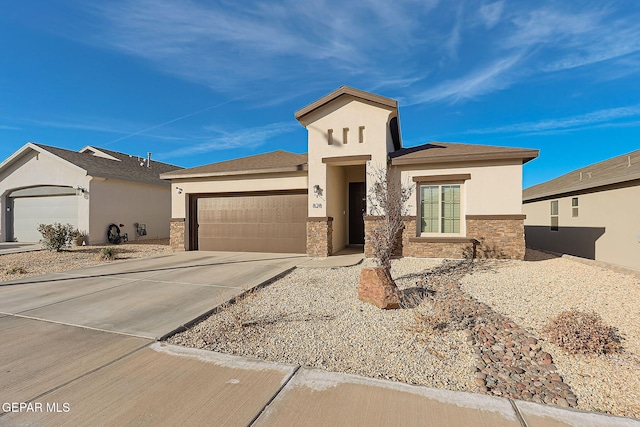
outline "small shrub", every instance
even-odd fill
[[[621,351],[621,338],[617,333],[617,329],[613,327],[605,325],[600,315],[594,312],[590,313],[581,312],[576,310],[572,310],[563,312],[550,321],[543,330],[551,339],[554,343],[569,353],[576,354],[603,354]]]
[[[491,245],[486,242],[484,237],[480,237],[479,239],[474,241],[471,246],[467,246],[463,251],[462,255],[464,259],[468,260],[477,259],[507,259],[508,257],[504,252],[495,245]]]
[[[4,273],[7,275],[22,274],[26,274],[27,270],[21,266],[7,266],[9,267],[5,268]]]
[[[55,223],[51,224],[38,224],[38,231],[42,234],[43,238],[41,241],[45,249],[59,252],[64,248],[72,247],[71,245],[76,236],[76,229],[70,224],[66,224]]]
[[[115,257],[115,250],[111,247],[104,247],[106,248],[102,248],[99,254],[99,258],[102,260],[113,260]]]

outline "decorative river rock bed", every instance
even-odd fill
[[[487,305],[478,301],[463,291],[456,279],[463,275],[466,268],[463,264],[445,264],[442,268],[447,274],[438,276],[433,272],[427,275],[417,285],[432,291],[436,309],[446,312],[446,318],[451,328],[464,330],[469,344],[474,347],[474,357],[476,361],[476,382],[481,392],[493,395],[567,407],[577,407],[577,398],[571,389],[557,372],[551,355],[543,351],[536,338],[504,316],[494,311]],[[455,280],[443,283],[442,277]]]

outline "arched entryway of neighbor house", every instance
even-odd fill
[[[55,223],[70,224],[76,228],[78,227],[78,199],[77,190],[72,187],[62,186],[34,186],[10,191],[5,198],[6,203],[5,214],[5,232],[6,241],[29,242],[38,242],[42,237],[38,230],[38,225]]]
[[[366,209],[366,160],[370,160],[370,156],[365,156],[361,159],[356,156],[349,156],[348,160],[341,160],[325,159],[327,166],[327,215],[333,218],[332,231],[332,254],[336,254],[343,250],[347,249],[352,253],[354,250],[364,252],[365,234],[364,217]]]

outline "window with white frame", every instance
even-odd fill
[[[551,231],[558,231],[559,227],[558,206],[558,200],[553,200],[555,201],[551,201],[550,207],[551,221]]]
[[[420,185],[420,233],[442,233],[457,234],[461,233],[461,184],[448,184],[444,185]]]
[[[572,197],[572,217],[578,217],[579,213],[578,208],[578,197],[574,197],[573,199]]]

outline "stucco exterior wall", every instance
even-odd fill
[[[391,136],[388,130],[388,121],[398,113],[393,109],[384,107],[348,96],[343,96],[318,109],[305,118],[306,127],[308,131],[308,143],[309,195],[313,194],[313,185],[319,185],[324,189],[328,189],[327,176],[327,164],[323,163],[322,159],[350,156],[370,155],[371,159],[366,168],[373,166],[384,168],[387,161],[388,147],[391,143]],[[314,204],[314,199],[309,197],[309,217],[324,217],[329,215],[326,204]],[[333,143],[329,145],[328,136],[328,129],[333,129]],[[343,132],[345,128],[349,129],[347,142],[344,141]],[[359,142],[360,127],[364,127],[363,132],[363,143]],[[371,183],[367,181],[367,189]]]
[[[264,191],[308,189],[308,183],[307,174],[304,172],[289,173],[250,175],[243,175],[236,177],[228,177],[224,176],[218,177],[175,179],[171,181],[171,218],[186,218],[188,195],[193,194],[250,191]],[[182,190],[179,194],[176,187]]]
[[[65,186],[73,188],[81,187],[88,188],[90,179],[82,169],[62,161],[46,153],[39,153],[35,151],[28,151],[0,174],[0,202],[1,206],[0,213],[0,241],[6,241],[7,237],[6,233],[7,215],[7,195],[18,189],[39,186]],[[78,195],[78,229],[88,229],[89,221],[89,200]]]
[[[527,246],[540,249],[569,254],[640,270],[640,185],[636,181],[635,185],[596,192],[572,195],[523,204],[523,211],[526,215],[525,227]],[[552,200],[558,200],[559,230],[550,231],[550,206]],[[578,217],[572,217],[572,197],[578,197]]]
[[[90,201],[90,222],[88,228],[89,235],[88,244],[98,244],[107,242],[106,232],[109,224],[113,223],[126,225],[121,228],[121,233],[127,233],[130,241],[148,239],[165,238],[169,237],[171,213],[171,191],[169,186],[160,186],[109,179],[94,178],[90,183],[88,197]],[[134,223],[146,224],[147,236],[137,236]]]
[[[413,196],[406,205],[407,215],[417,216],[417,194],[413,177],[422,176],[470,174],[471,178],[465,181],[462,190],[463,194],[462,215],[517,215],[522,213],[522,165],[520,160],[508,161],[481,162],[461,164],[431,165],[427,168],[414,168],[407,166],[400,166],[402,183],[415,186]]]

